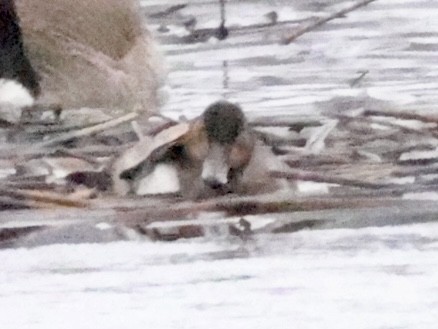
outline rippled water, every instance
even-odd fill
[[[0,328],[176,328],[324,328],[435,329],[438,321],[438,223],[425,223],[390,227],[302,231],[292,234],[260,235],[244,242],[237,239],[214,237],[168,243],[143,241],[115,242],[103,244],[57,244],[28,249],[0,249]],[[421,0],[378,1],[301,38],[289,46],[278,45],[281,29],[239,33],[237,27],[263,23],[267,12],[277,9],[280,21],[301,19],[314,15],[324,15],[351,1],[261,1],[229,1],[227,9],[229,26],[237,28],[226,41],[195,44],[177,43],[175,37],[184,32],[178,24],[168,24],[169,32],[159,36],[168,55],[170,90],[170,98],[164,109],[168,114],[194,116],[217,97],[226,97],[239,102],[253,115],[283,113],[328,113],[339,108],[328,101],[341,97],[371,98],[388,102],[402,109],[435,110],[437,99],[438,2]],[[196,0],[182,11],[181,16],[196,15],[199,27],[214,27],[219,23],[216,2]],[[148,1],[146,10],[156,10],[179,1]],[[351,88],[350,82],[364,70],[369,71],[359,85]],[[150,19],[155,30],[162,22]]]

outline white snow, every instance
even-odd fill
[[[305,195],[320,194],[327,194],[329,193],[330,185],[325,183],[321,183],[308,181],[297,181],[296,183],[298,191],[303,194]]]
[[[438,224],[418,224],[410,226],[309,231],[285,235],[258,236],[244,243],[237,240],[194,240],[169,243],[121,242],[105,244],[55,245],[30,249],[0,250],[0,307],[1,311],[0,324],[2,328],[73,328],[193,328],[282,328],[291,326],[295,328],[367,328],[411,328],[436,329],[438,297]]]

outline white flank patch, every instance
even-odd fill
[[[19,108],[34,105],[34,98],[24,86],[18,82],[13,80],[4,79],[0,79],[0,106],[4,104],[11,105]]]
[[[141,181],[137,190],[137,194],[142,195],[174,193],[180,191],[179,179],[177,171],[175,167],[168,164],[159,164],[154,168],[153,172],[146,177]]]

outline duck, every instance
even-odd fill
[[[146,28],[140,15],[139,0],[50,0],[3,0],[0,7],[1,13],[0,23],[9,27],[1,30],[0,35],[3,48],[0,53],[0,78],[12,79],[21,85],[39,104],[56,105],[64,109],[90,108],[95,109],[104,109],[109,116],[116,116],[127,112],[136,111],[146,116],[158,111],[161,100],[159,91],[165,80],[165,70],[162,57],[152,33]]]
[[[145,140],[137,145],[136,155],[141,154],[141,150],[146,150],[141,161],[135,161],[121,171],[119,165],[114,178],[123,188],[115,189],[117,194],[151,194],[163,188],[163,183],[171,178],[171,183],[178,179],[177,185],[173,184],[168,192],[177,193],[185,199],[199,199],[230,194],[251,195],[276,191],[285,188],[287,183],[283,180],[271,178],[270,170],[283,170],[285,166],[262,141],[258,140],[255,133],[249,125],[244,113],[239,105],[225,100],[219,100],[209,105],[201,115],[189,122],[174,126],[154,137],[159,143],[154,143],[154,139]],[[126,162],[126,157],[122,156],[120,162]]]

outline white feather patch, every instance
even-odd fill
[[[143,179],[142,179],[136,192],[139,195],[150,195],[157,194],[174,193],[179,191],[180,189],[179,179],[177,171],[175,167],[171,165],[167,164],[158,164],[150,174]]]
[[[34,104],[34,99],[30,92],[23,85],[16,81],[7,79],[0,79],[0,105],[6,105],[13,106],[19,108],[30,106]]]

